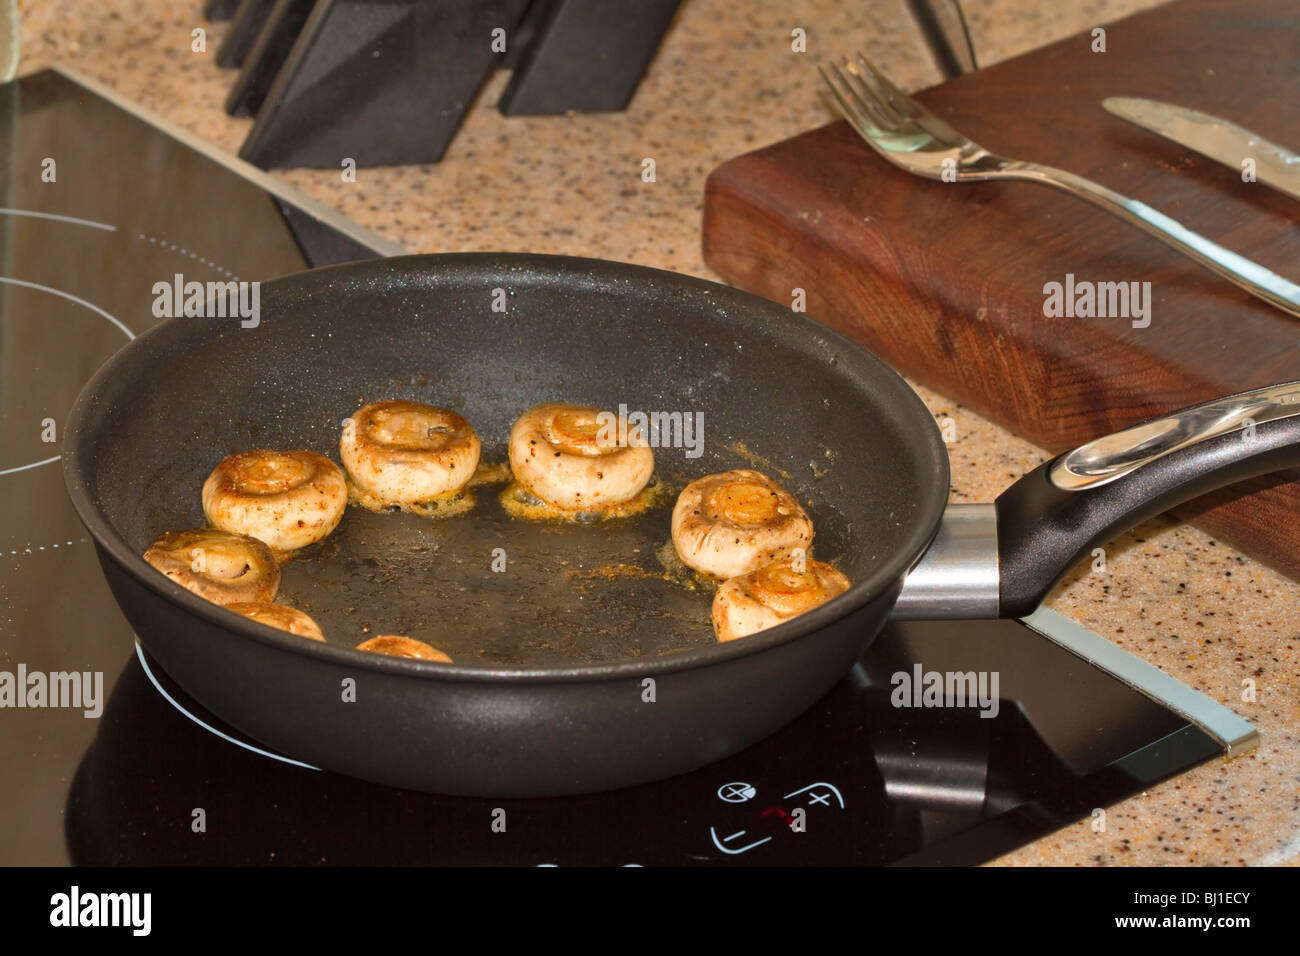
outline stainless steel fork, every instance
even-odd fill
[[[993,153],[964,136],[912,98],[898,89],[860,53],[838,65],[832,63],[818,70],[838,102],[845,119],[884,158],[904,170],[926,178],[957,181],[1022,180],[1057,187],[1112,214],[1179,251],[1257,297],[1290,314],[1300,317],[1300,287],[1257,263],[1224,248],[1152,208],[1070,172],[1044,165],[1011,159]]]

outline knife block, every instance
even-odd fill
[[[225,105],[231,115],[254,115],[256,120],[241,150],[241,157],[263,168],[294,166],[335,169],[348,157],[359,167],[436,162],[441,158],[484,80],[495,68],[514,68],[501,102],[501,111],[517,116],[622,109],[627,105],[681,0],[643,0],[627,5],[601,0],[339,0],[242,0],[217,55],[219,65],[241,68]],[[214,1],[208,7],[215,16],[226,10]]]

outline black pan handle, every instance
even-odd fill
[[[1032,612],[1055,584],[1080,557],[1117,534],[1198,495],[1246,479],[1300,465],[1300,381],[1250,391],[1198,405],[1132,427],[1069,451],[1021,478],[996,500],[1001,617],[1018,617]]]

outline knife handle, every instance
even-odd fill
[[[1300,317],[1300,287],[1257,263],[1219,245],[1153,208],[1085,178],[1061,169],[1034,163],[1014,162],[1003,168],[1001,178],[1019,179],[1053,186],[1090,203],[1156,238],[1258,298],[1294,316]]]

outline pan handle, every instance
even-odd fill
[[[996,500],[1000,617],[1019,617],[1034,611],[1053,586],[1079,558],[1117,534],[1198,495],[1246,479],[1300,465],[1300,381],[1245,392],[1171,413],[1085,444],[1046,463],[1016,482]]]

